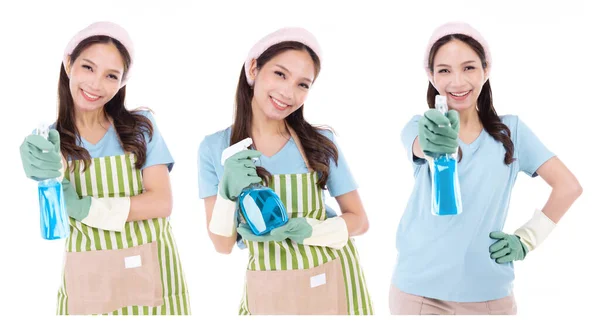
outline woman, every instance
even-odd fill
[[[21,147],[22,162],[27,176],[38,181],[61,176],[61,155],[68,161],[62,182],[67,212],[70,218],[70,234],[66,241],[66,248],[63,279],[58,295],[57,314],[122,314],[145,315],[190,313],[187,287],[168,219],[172,206],[169,173],[173,165],[173,160],[150,111],[128,111],[124,106],[126,91],[125,85],[130,76],[134,53],[133,44],[128,34],[122,27],[110,22],[97,22],[77,33],[66,47],[60,73],[58,93],[58,118],[49,133],[48,140],[36,135],[29,135]]]
[[[557,157],[547,149],[523,121],[514,115],[498,116],[493,105],[489,77],[492,64],[490,50],[485,40],[476,30],[464,23],[448,23],[435,30],[429,42],[425,56],[425,66],[430,82],[427,95],[428,107],[434,108],[436,94],[447,96],[449,111],[446,116],[431,108],[422,116],[416,116],[403,128],[402,139],[414,168],[415,183],[411,197],[398,227],[397,238],[398,257],[390,293],[390,309],[392,314],[516,314],[516,303],[512,292],[513,262],[524,258],[543,242],[582,191],[577,179]],[[458,174],[463,206],[463,212],[455,216],[434,216],[431,212],[431,173],[428,164],[436,153],[454,153],[459,152]],[[541,176],[553,189],[545,207],[534,212],[533,217],[512,234],[503,232],[511,191],[520,170],[532,177]]]
[[[320,70],[321,52],[315,37],[305,29],[287,28],[276,31],[260,40],[250,51],[241,72],[237,89],[235,119],[231,127],[208,136],[202,142],[199,149],[199,183],[200,197],[204,199],[210,237],[217,251],[228,255],[240,235],[240,244],[249,247],[249,260],[246,277],[246,285],[239,314],[372,314],[371,302],[354,242],[350,237],[366,233],[368,226],[368,220],[348,166],[331,131],[315,128],[304,120],[303,105]],[[261,182],[274,190],[283,202],[290,218],[285,225],[261,236],[254,235],[246,224],[237,225],[235,201],[243,189],[253,184]],[[248,137],[253,139],[253,149],[239,152],[221,164],[222,150]],[[342,213],[339,217],[326,212],[323,195],[325,187],[336,198]],[[253,161],[254,157],[261,166],[257,167]]]

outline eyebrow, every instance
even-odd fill
[[[288,73],[290,73],[290,71],[286,68],[283,66],[278,64],[274,65],[280,68]],[[308,78],[304,77],[302,77],[301,80],[304,80],[312,84],[312,80]]]
[[[477,61],[473,60],[468,60],[470,61],[466,61],[462,63],[460,64],[463,65],[471,63],[475,63]],[[450,65],[444,64],[440,64],[436,65],[436,67],[451,67]]]
[[[81,60],[88,62],[93,65],[97,67],[97,65],[92,61],[88,59],[84,58]],[[116,73],[118,74],[120,74],[122,73],[118,70],[114,69],[110,69],[107,71]]]

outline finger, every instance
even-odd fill
[[[57,170],[47,170],[35,169],[35,168],[30,171],[29,176],[31,178],[43,179],[56,178],[60,177],[61,173]]]
[[[456,138],[452,138],[433,134],[430,132],[425,131],[422,136],[428,141],[429,141],[434,144],[444,146],[450,148],[457,148],[458,146],[458,141]]]
[[[51,151],[46,153],[34,147],[33,149],[28,149],[29,155],[32,159],[30,160],[38,160],[41,162],[46,162],[61,163],[61,158],[60,154],[56,153],[57,152]]]
[[[54,145],[56,150],[60,150],[60,135],[58,131],[54,129],[50,129],[48,133],[48,141]],[[57,148],[58,146],[58,149],[56,149]]]
[[[41,151],[45,150],[46,151],[50,151],[54,150],[54,145],[43,137],[38,135],[28,135],[25,140],[27,143]]]
[[[458,112],[456,110],[452,109],[446,113],[446,117],[447,117],[449,121],[451,126],[453,126],[460,122],[460,116]]]
[[[495,260],[498,263],[507,263],[511,262],[515,260],[515,256],[514,254],[510,254],[508,255]]]
[[[53,162],[36,160],[32,155],[27,156],[27,160],[32,168],[37,169],[42,171],[49,170],[60,170],[62,166],[63,165],[59,162]]]
[[[499,240],[495,243],[491,245],[489,249],[490,253],[492,253],[497,252],[506,247],[508,247],[508,242],[504,239],[500,239],[502,240]]]
[[[505,239],[508,235],[505,233],[501,231],[494,231],[489,234],[490,238],[495,239]]]
[[[246,159],[257,158],[261,156],[263,154],[256,150],[244,150],[235,154],[228,159],[226,160],[241,160]]]
[[[501,250],[495,252],[491,254],[491,258],[494,259],[496,259],[507,255],[510,254],[511,250],[509,247],[507,247],[500,249]]]
[[[432,122],[439,126],[441,125],[444,126],[450,126],[450,122],[449,119],[440,112],[434,109],[429,109],[431,110],[426,111],[424,115],[424,116]]]

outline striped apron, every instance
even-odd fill
[[[264,242],[243,241],[249,249],[249,262],[247,268],[245,289],[239,310],[240,315],[262,314],[311,315],[317,314],[336,315],[373,315],[372,304],[354,241],[351,237],[345,246],[338,250],[327,247],[303,245],[289,239],[279,242],[272,241]],[[303,217],[326,220],[326,211],[323,192],[318,186],[318,174],[311,169],[295,132],[288,128],[309,170],[309,173],[295,174],[272,175],[269,187],[278,194],[285,206],[290,218]]]
[[[62,282],[57,299],[57,315],[90,314],[117,315],[190,315],[188,290],[168,218],[158,218],[126,222],[122,232],[107,231],[87,226],[71,218],[70,223],[70,234],[66,241]],[[75,188],[79,196],[92,196],[98,198],[135,196],[144,192],[141,170],[135,168],[135,154],[126,154],[92,159],[89,167],[83,172],[84,162],[76,159],[73,170],[65,172],[65,176]]]

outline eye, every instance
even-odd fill
[[[285,74],[279,71],[275,71],[274,73],[279,76],[285,79]]]
[[[466,68],[465,66],[465,71],[470,70],[472,70],[477,69],[473,66],[467,66]]]
[[[83,68],[90,71],[93,71],[91,67],[92,66],[86,65],[85,64],[81,66],[83,67]]]
[[[113,74],[109,74],[108,77],[111,79],[118,80],[118,77],[117,76]]]
[[[449,70],[445,69],[441,69],[437,72],[440,73],[449,73]]]
[[[305,89],[309,89],[309,88],[308,84],[304,83],[300,83],[302,84],[298,85]]]

